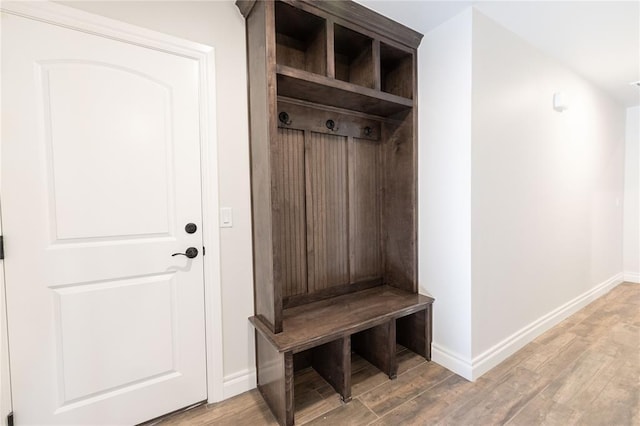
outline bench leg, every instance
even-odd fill
[[[256,331],[257,380],[258,388],[267,404],[281,426],[289,426],[294,424],[294,404],[293,355],[291,352],[281,353],[276,350],[260,333]]]
[[[312,350],[312,367],[340,394],[343,401],[348,403],[351,399],[351,342],[349,336],[347,336],[317,347]]]

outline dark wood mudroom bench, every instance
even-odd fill
[[[286,424],[293,424],[293,376],[295,370],[311,366],[339,393],[345,403],[351,400],[351,351],[356,352],[393,379],[397,375],[396,342],[431,360],[432,308],[433,298],[384,285],[283,310],[283,331],[275,335],[264,322],[255,316],[249,319],[257,331],[256,340],[260,365],[269,365],[271,372],[262,376],[272,377],[272,381],[264,380],[258,387],[280,422]]]
[[[396,344],[430,359],[432,298],[418,294],[418,222],[417,51],[422,35],[353,1],[281,0],[238,0],[236,4],[246,20],[252,199],[255,315],[249,319],[255,328],[257,385],[280,425],[294,425],[294,372],[311,366],[348,402],[351,398],[351,354],[356,353],[393,379],[397,375]]]

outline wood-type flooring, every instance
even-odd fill
[[[640,425],[640,284],[624,283],[543,334],[475,382],[469,382],[435,363],[429,362],[399,346],[399,369],[397,379],[391,380],[355,353],[352,362],[352,402],[343,404],[333,389],[311,368],[298,372],[295,378],[295,424],[324,425],[550,425]],[[256,389],[219,403],[205,405],[150,423],[156,425],[277,425],[276,421]]]

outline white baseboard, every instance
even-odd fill
[[[624,278],[623,278],[625,282],[637,283],[640,284],[640,272],[636,272],[626,271],[624,273]]]
[[[458,354],[434,342],[432,344],[432,361],[463,377],[468,380],[472,380],[472,366],[470,362]]]
[[[223,399],[227,399],[245,392],[256,387],[256,373],[255,369],[250,370],[248,369],[224,377],[223,390]]]
[[[619,273],[561,306],[521,329],[473,359],[472,364],[472,380],[476,379],[503,361],[540,335],[590,303],[608,292],[619,284],[623,282],[623,274]]]
[[[624,281],[629,281],[626,274],[619,273],[529,324],[476,357],[469,361],[434,342],[432,346],[432,357],[433,361],[469,380],[475,380],[503,361],[540,335],[590,303],[608,292]]]

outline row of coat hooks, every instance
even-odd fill
[[[280,122],[284,125],[288,126],[292,124],[292,121],[288,113],[284,111],[281,111],[278,116]],[[335,121],[331,119],[327,119],[325,123],[327,129],[334,132],[339,130]],[[365,136],[371,136],[374,130],[369,126],[365,126],[362,130]]]

